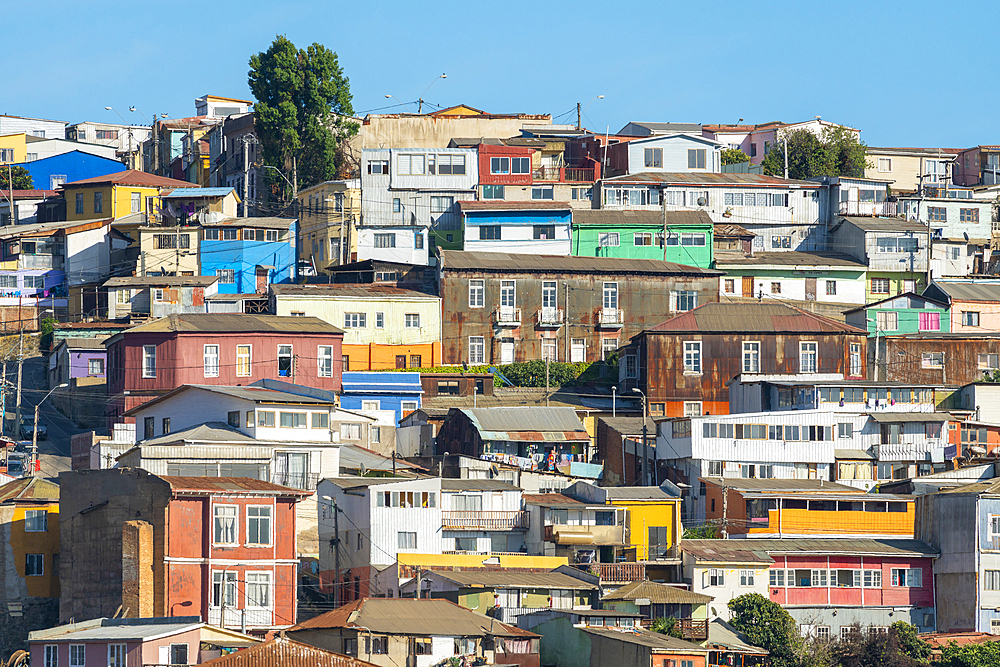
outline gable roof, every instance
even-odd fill
[[[192,188],[192,184],[186,181],[163,177],[137,170],[130,169],[123,171],[62,184],[62,188],[82,187],[92,185],[110,184],[115,185],[130,185],[152,187]]]
[[[506,274],[527,273],[567,273],[613,275],[633,274],[646,275],[694,275],[708,277],[719,277],[723,272],[657,260],[598,257],[541,255],[489,252],[473,252],[453,250],[441,250],[440,267],[442,271],[468,271],[497,272]]]
[[[225,423],[219,422],[206,422],[185,429],[142,441],[143,446],[154,446],[177,442],[256,442],[255,438],[247,435]]]
[[[167,618],[124,618],[118,619],[100,618],[77,623],[72,623],[47,629],[29,632],[29,642],[42,641],[98,641],[131,640],[145,641],[162,637],[167,637],[183,632],[205,627],[198,616]]]
[[[301,317],[231,313],[210,314],[206,313],[191,313],[189,314],[172,314],[127,330],[121,334],[166,332],[175,333],[242,333],[259,332],[288,334],[303,333],[317,333],[332,334],[343,333],[342,330],[316,317]]]
[[[784,270],[794,270],[794,267],[802,267],[807,270],[813,267],[828,267],[859,270],[863,271],[867,270],[867,264],[862,262],[851,256],[835,252],[815,251],[758,252],[749,257],[740,252],[715,252],[716,266],[759,267],[780,267]]]
[[[218,276],[159,276],[148,275],[140,276],[111,277],[102,285],[107,288],[160,286],[171,287],[203,287],[211,285],[218,280]]]
[[[371,663],[349,656],[336,653],[293,640],[282,633],[263,643],[218,657],[201,664],[201,667],[259,667],[263,665],[271,665],[287,667],[374,667]]]
[[[313,284],[270,284],[270,289],[275,296],[331,298],[390,299],[394,298],[407,299],[440,300],[439,296],[417,290],[381,284],[317,283]]]
[[[707,212],[702,210],[688,211],[669,211],[645,210],[601,209],[580,209],[573,211],[573,224],[593,225],[602,224],[611,224],[622,225],[635,224],[663,226],[664,214],[668,225],[714,225],[713,221]]]
[[[306,497],[312,494],[309,490],[296,489],[261,480],[244,477],[195,477],[173,476],[156,476],[168,484],[175,494],[188,495],[202,495],[206,494],[229,495],[233,494],[284,497]]]
[[[673,652],[697,654],[707,654],[709,649],[688,641],[646,630],[623,631],[618,629],[598,627],[582,627],[581,630],[585,633],[627,643],[638,645],[652,649],[652,653],[669,653]]]
[[[506,201],[476,200],[464,200],[457,203],[461,211],[516,211],[520,210],[533,211],[540,210],[571,211],[572,209],[569,203],[564,203],[548,201]]]
[[[934,281],[928,289],[935,288],[938,292],[942,293],[952,301],[989,302],[1000,301],[1000,283],[992,282],[964,282]]]
[[[776,301],[761,302],[743,302],[737,303],[721,302],[704,304],[653,327],[649,332],[688,332],[711,333],[745,332],[766,333],[823,333],[868,334],[865,330]]]
[[[599,587],[596,585],[557,571],[539,572],[528,572],[505,569],[500,570],[480,568],[474,569],[450,570],[432,570],[428,572],[462,587],[481,588],[551,588],[577,590],[591,590]]]
[[[540,407],[519,406],[515,407],[471,408],[451,408],[465,414],[484,439],[501,439],[494,434],[518,432],[558,433],[576,440],[581,433],[588,438],[584,424],[580,420],[574,408],[566,407]]]
[[[663,583],[644,580],[629,583],[603,596],[602,600],[627,600],[632,601],[640,599],[647,599],[656,604],[705,604],[713,600],[713,596],[705,595]]]
[[[241,386],[185,384],[126,411],[123,415],[132,416],[143,410],[179,394],[194,389],[202,390],[234,398],[269,404],[272,403],[330,405],[333,401],[327,399],[262,387],[253,385]],[[168,435],[176,437],[176,433]]]
[[[652,183],[672,185],[699,185],[707,187],[729,187],[736,186],[759,187],[785,187],[794,186],[799,188],[818,189],[824,186],[818,183],[806,180],[786,179],[761,174],[743,173],[666,172],[641,172],[603,179],[607,183],[613,184],[620,183]]]
[[[899,219],[863,217],[840,216],[838,221],[832,225],[830,231],[834,231],[844,222],[850,223],[859,229],[868,232],[907,232],[928,234],[927,224]]]
[[[878,301],[867,303],[866,305],[844,311],[845,316],[847,314],[874,308],[886,303],[902,298],[914,299],[932,304],[938,308],[947,309],[947,304],[936,300],[929,297],[918,294],[914,292],[904,292],[893,296],[887,297]]]
[[[59,501],[60,486],[38,477],[26,477],[12,481],[0,486],[0,503],[37,502]]]
[[[195,198],[224,197],[230,193],[235,193],[234,187],[179,187],[169,192],[160,196],[165,199],[184,198]]]
[[[681,549],[694,552],[708,550],[713,551],[723,558],[727,553],[744,552],[751,549],[755,552],[765,553],[769,556],[780,555],[842,554],[882,556],[887,557],[924,556],[934,557],[938,555],[938,551],[926,543],[916,539],[896,538],[889,539],[879,538],[761,538],[728,540],[712,539],[684,540]]]
[[[853,487],[823,480],[815,479],[804,479],[726,478],[705,476],[700,478],[706,482],[727,487],[736,491],[767,492],[779,492],[826,493],[833,494],[837,493],[858,494],[859,490]]]
[[[521,488],[513,484],[499,480],[475,479],[443,478],[441,482],[442,491],[520,491]]]
[[[656,122],[630,121],[622,130],[632,125],[646,129],[655,134],[671,134],[687,132],[702,132],[703,126],[698,123],[668,122]]]

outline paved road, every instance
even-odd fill
[[[39,457],[41,464],[41,472],[44,477],[56,477],[59,473],[70,469],[70,440],[72,435],[82,431],[56,409],[49,400],[40,405],[39,420],[46,425],[48,432],[48,440],[38,440]],[[45,379],[46,361],[44,356],[25,359],[22,376],[22,415],[32,418],[35,404],[48,393]],[[8,415],[13,423],[15,403],[13,390],[8,396]],[[8,377],[12,382],[16,382],[16,366],[13,370],[8,365]]]

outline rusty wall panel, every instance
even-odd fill
[[[586,361],[601,360],[603,338],[617,338],[619,346],[626,344],[635,335],[676,315],[670,311],[670,290],[692,290],[698,292],[698,304],[718,302],[718,279],[716,275],[694,276],[580,275],[557,273],[523,273],[513,267],[509,274],[469,271],[443,271],[441,277],[442,315],[442,355],[444,364],[460,364],[468,359],[468,337],[483,336],[486,341],[486,364],[500,364],[500,338],[514,338],[514,361],[542,359],[542,339],[555,337],[558,361],[568,361],[571,339],[584,339],[586,343]],[[536,312],[541,309],[542,281],[557,281],[558,308],[564,310],[568,325],[554,330],[536,326]],[[520,327],[496,327],[492,317],[500,302],[500,280],[514,280],[516,287],[516,307],[521,309]],[[599,327],[597,323],[603,304],[603,282],[618,282],[618,307],[624,311],[624,326],[620,328]],[[485,280],[484,308],[469,309],[468,283],[471,278]]]
[[[984,369],[979,367],[979,354],[1000,355],[1000,338],[982,338],[971,336],[967,338],[883,338],[879,351],[878,367],[885,372],[887,381],[902,381],[918,384],[962,385],[982,380]],[[942,368],[925,368],[922,354],[944,352],[944,363]]]

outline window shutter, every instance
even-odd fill
[[[411,156],[406,154],[397,155],[397,174],[404,175],[411,173]]]

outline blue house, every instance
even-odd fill
[[[121,172],[123,168],[122,162],[115,160],[78,151],[71,151],[66,153],[18,164],[31,174],[33,182],[35,188],[53,190],[62,184]]]
[[[555,255],[569,255],[571,251],[571,231],[572,209],[568,203],[536,201],[459,201],[459,205],[462,215],[464,246],[465,251]]]
[[[296,281],[296,253],[297,219],[267,217],[263,218],[227,218],[218,222],[202,224],[202,237],[199,248],[199,257],[202,275],[219,277],[218,288],[220,294],[249,294],[265,292],[269,283],[291,283]]]
[[[343,372],[342,380],[341,408],[349,410],[394,410],[396,414],[396,422],[421,406],[422,387],[419,373],[399,372]]]

